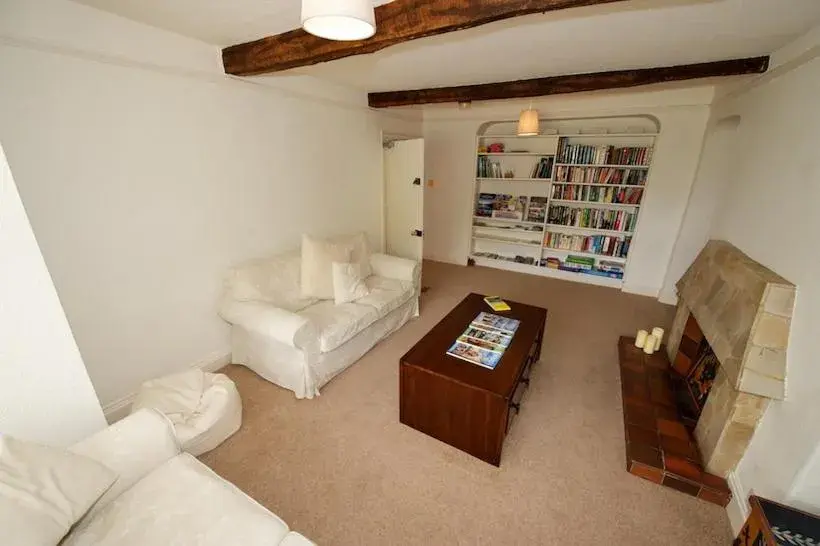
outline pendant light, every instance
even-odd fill
[[[371,0],[302,0],[301,19],[303,29],[308,33],[331,40],[346,41],[362,40],[373,36],[376,30],[374,7]]]
[[[532,108],[532,103],[530,103],[530,107],[526,110],[521,111],[518,123],[517,134],[519,136],[537,136],[539,133],[539,116],[538,111]]]

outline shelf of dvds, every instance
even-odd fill
[[[514,135],[481,135],[477,136],[476,168],[471,239],[471,260],[480,265],[618,288],[622,286],[632,238],[638,227],[638,219],[649,175],[656,133],[581,134],[540,135],[536,137],[518,137]],[[496,182],[540,182],[529,186],[511,184],[503,189]],[[516,238],[502,236],[505,231]],[[534,241],[521,240],[530,235]]]

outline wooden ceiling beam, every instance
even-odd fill
[[[372,53],[393,45],[417,39],[474,27],[509,18],[531,14],[571,8],[628,1],[623,0],[395,0],[375,8],[377,31],[373,38],[357,41],[333,41],[317,37],[299,29],[249,42],[228,47],[222,50],[223,63],[226,74],[246,76],[275,72],[334,60],[350,56]]]
[[[769,57],[765,56],[675,66],[569,75],[494,83],[400,91],[368,93],[369,106],[376,108],[425,104],[523,98],[611,89],[626,88],[661,83],[706,78],[764,73],[768,67]]]

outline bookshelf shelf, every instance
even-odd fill
[[[519,178],[487,177],[478,177],[477,180],[482,181],[516,181],[539,182],[552,182],[552,178]]]
[[[500,218],[496,218],[480,216],[474,216],[473,218],[474,220],[496,222],[508,223],[512,223],[526,225],[535,225],[539,226],[543,225],[543,222],[532,222],[523,220],[519,220]]]
[[[608,208],[612,207],[617,208],[639,208],[640,204],[614,203],[609,203],[593,201],[573,200],[555,199],[551,199],[551,203],[567,205],[587,205],[596,206],[599,208]]]
[[[635,232],[627,231],[621,231],[592,228],[588,228],[572,226],[551,223],[547,223],[546,225],[549,231],[554,228],[557,230],[566,230],[597,234],[620,236],[631,236]]]
[[[626,263],[626,258],[595,253],[579,251],[561,249],[545,246],[543,248],[544,252],[551,252],[567,254],[606,260],[615,262]]]
[[[503,226],[493,226],[477,225],[473,224],[473,229],[484,229],[497,230],[501,232],[512,233],[537,234],[535,235],[543,236],[544,232],[542,231],[520,229],[501,227]]]
[[[528,157],[526,156],[543,157],[554,156],[554,154],[548,153],[526,152],[483,152],[476,154],[479,156],[513,156],[511,157],[519,156]]]
[[[472,255],[471,257],[477,265],[518,272],[533,274],[548,277],[578,282],[579,281],[595,285],[608,287],[619,288],[623,287],[623,281],[619,279],[561,270],[557,269],[505,260]]]
[[[572,167],[595,168],[603,168],[626,169],[649,169],[649,165],[628,165],[606,164],[596,164],[574,163],[556,163],[555,166],[560,167]]]
[[[624,286],[622,277],[628,263],[632,237],[637,231],[639,214],[646,189],[656,133],[593,133],[540,135],[536,137],[518,137],[514,135],[478,135],[476,140],[473,219],[471,223],[471,257],[478,265],[618,288]],[[628,231],[579,227],[562,222],[630,227]],[[529,220],[516,220],[486,216],[500,211]],[[490,185],[486,182],[536,182],[531,185]],[[556,181],[555,177],[588,180],[593,182]],[[541,226],[543,231],[530,231],[523,226]],[[582,251],[566,250],[567,247],[586,249]],[[606,202],[598,199],[636,202]],[[605,183],[606,180],[631,183]]]
[[[480,236],[474,236],[473,239],[476,240],[480,240],[504,244],[508,244],[520,246],[536,247],[541,248],[543,243],[539,242],[529,242],[509,239],[492,237]]]
[[[610,187],[639,188],[643,188],[646,186],[642,184],[618,184],[596,183],[571,182],[561,181],[552,181],[556,184],[571,185],[596,186],[599,187]]]

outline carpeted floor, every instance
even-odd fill
[[[604,288],[482,268],[470,268],[425,261],[423,284],[431,289],[423,296],[421,316],[381,343],[324,388],[318,399],[297,401],[291,393],[265,381],[243,367],[230,366],[225,370],[237,383],[245,404],[243,429],[217,449],[201,458],[205,463],[320,545],[594,545],[725,545],[732,539],[724,509],[634,477],[625,471],[624,439],[616,348],[618,335],[657,325],[669,327],[673,309],[651,299]],[[398,358],[470,291],[492,294],[549,308],[542,362],[533,372],[532,384],[504,446],[501,467],[496,468],[398,423]]]

